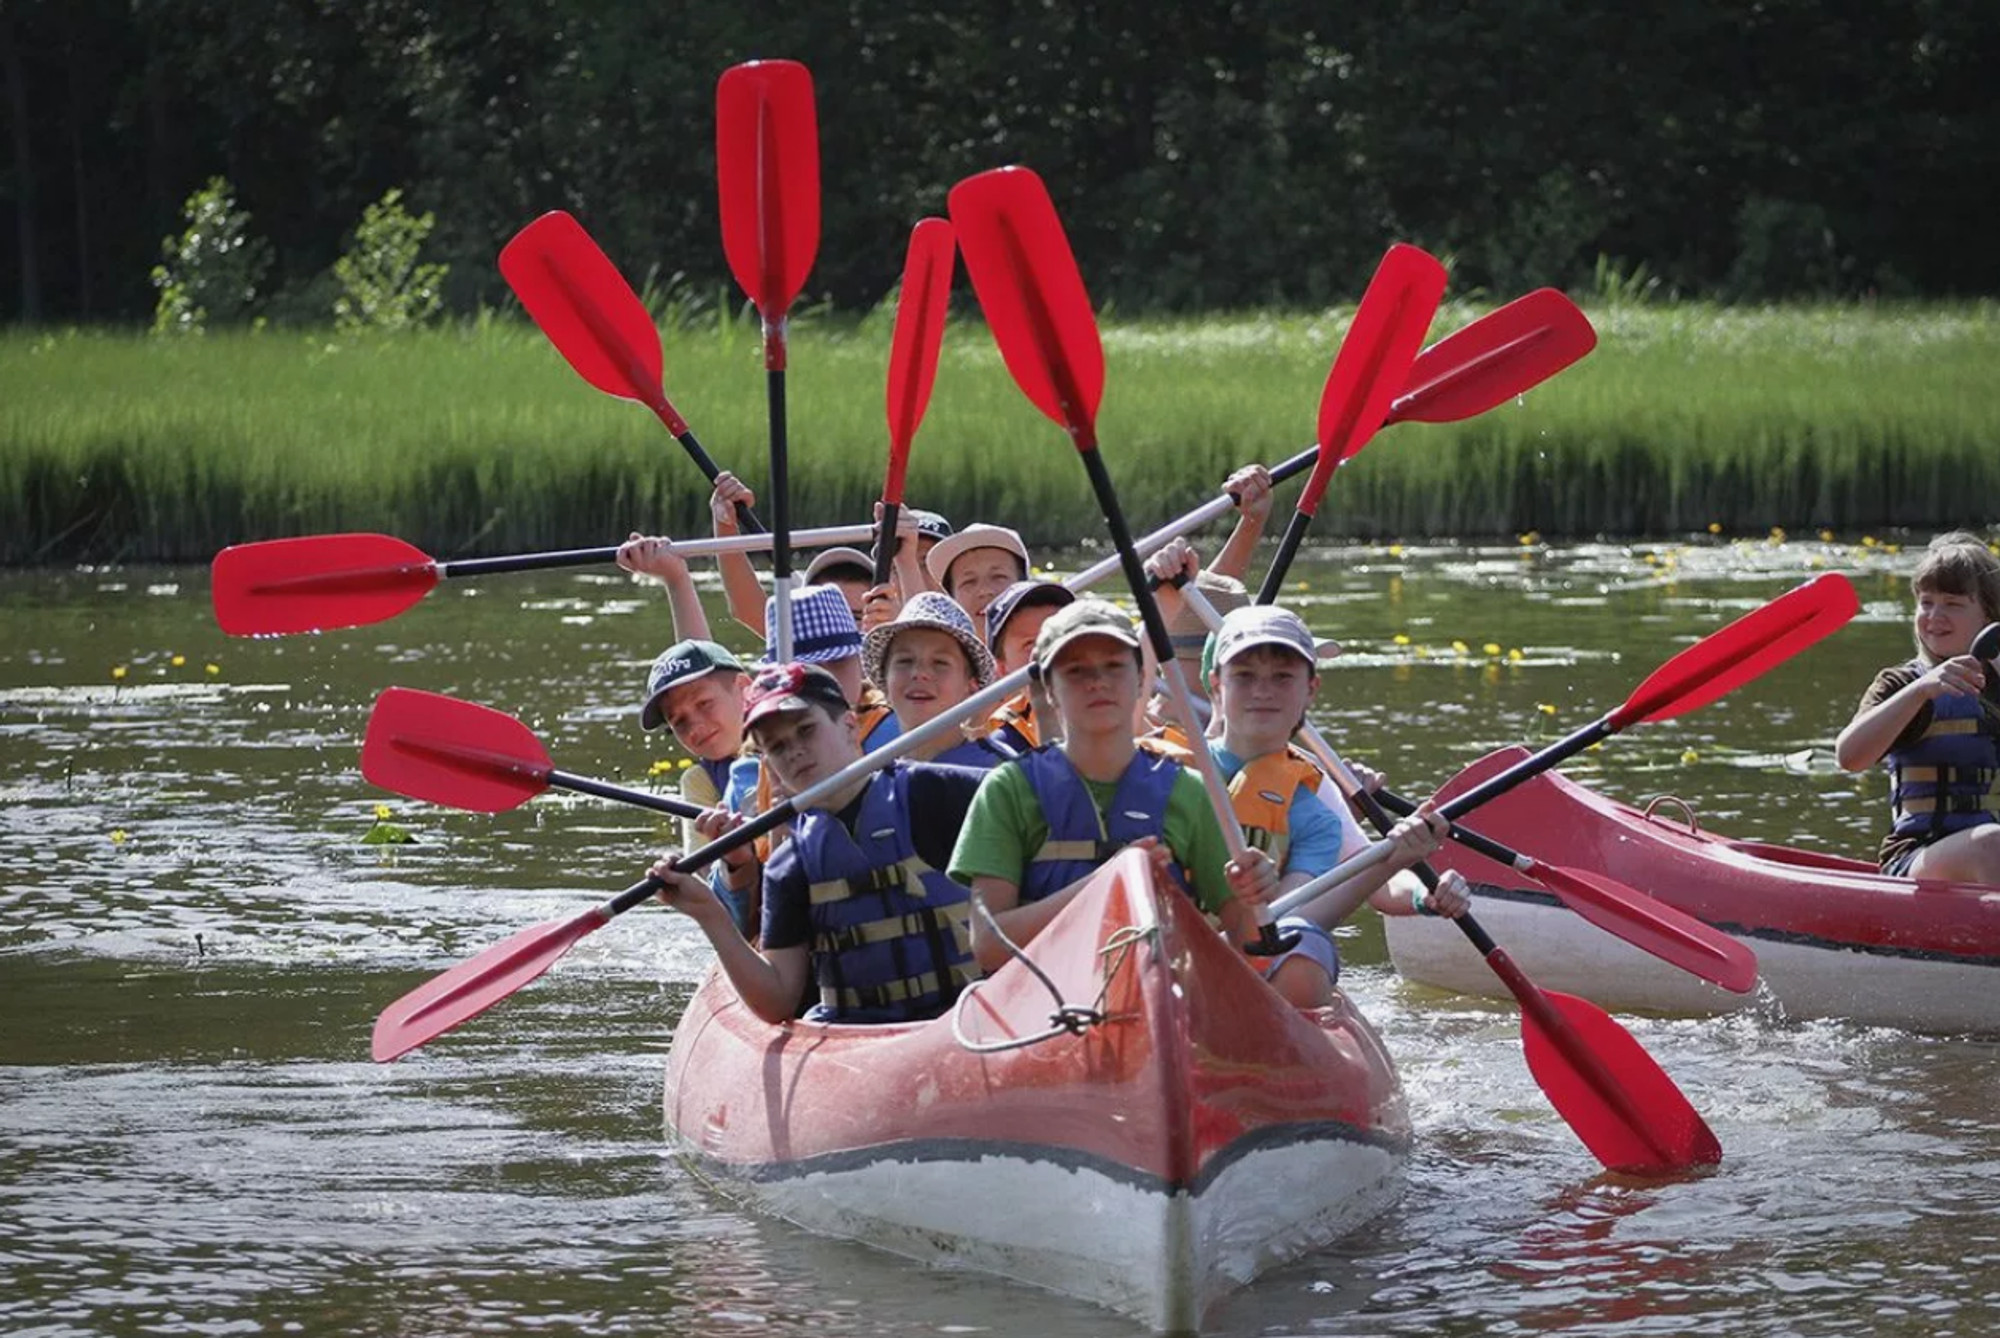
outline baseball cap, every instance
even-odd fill
[[[916,525],[920,537],[936,541],[947,539],[953,536],[954,528],[946,518],[937,512],[911,508],[905,508],[903,514],[910,516]]]
[[[755,673],[745,694],[744,724],[746,729],[772,714],[801,711],[817,706],[827,707],[838,713],[847,711],[850,706],[839,683],[829,672],[815,664],[793,662],[766,666]]]
[[[743,672],[743,666],[736,656],[719,644],[709,640],[685,640],[670,646],[656,658],[649,672],[646,697],[641,710],[642,729],[652,730],[664,724],[663,696],[672,688],[717,671]]]
[[[1288,610],[1269,605],[1251,605],[1231,611],[1225,616],[1213,639],[1215,650],[1211,667],[1208,656],[1204,655],[1204,671],[1219,669],[1244,652],[1258,646],[1279,646],[1292,651],[1313,664],[1339,654],[1341,649],[1336,642],[1317,640],[1301,618]]]
[[[1072,642],[1088,636],[1107,636],[1137,651],[1141,643],[1130,618],[1108,602],[1092,598],[1082,598],[1061,609],[1044,623],[1037,637],[1033,663],[1044,672],[1063,648]]]
[[[794,662],[827,663],[860,654],[863,640],[845,596],[838,588],[828,585],[793,587],[790,591],[792,626],[792,654]],[[770,663],[776,651],[776,600],[766,600],[765,620],[766,648],[763,663]]]
[[[832,547],[820,551],[807,566],[804,573],[805,583],[810,584],[827,569],[851,565],[863,568],[872,584],[874,565],[873,556],[854,547]]]
[[[1030,579],[1013,583],[996,596],[986,609],[985,628],[988,647],[997,649],[1005,624],[1012,613],[1021,607],[1047,604],[1062,607],[1075,603],[1077,595],[1059,582],[1036,579]]]
[[[942,586],[945,582],[945,575],[954,560],[965,552],[979,548],[998,548],[1017,556],[1025,572],[1029,564],[1028,552],[1019,534],[1012,529],[981,523],[975,523],[943,540],[931,549],[925,560],[929,574]]]
[[[969,615],[953,600],[939,591],[921,591],[905,603],[895,619],[870,631],[864,639],[864,665],[867,678],[879,686],[883,683],[885,662],[890,645],[896,635],[911,628],[924,627],[947,632],[957,640],[969,660],[975,688],[982,688],[992,681],[996,667],[992,655],[973,633]]]

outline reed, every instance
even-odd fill
[[[0,562],[203,560],[227,542],[358,528],[396,533],[441,556],[603,543],[635,530],[705,533],[707,485],[650,413],[585,386],[530,325],[493,317],[385,341],[339,341],[326,332],[229,333],[166,341],[106,330],[0,334]],[[1593,356],[1519,402],[1462,425],[1398,425],[1341,473],[1315,530],[1321,536],[1672,535],[1719,525],[1728,533],[1988,524],[2000,474],[2000,304],[1733,309],[1701,304],[1609,307],[1591,312],[1603,340]],[[1099,432],[1128,509],[1138,524],[1193,506],[1238,462],[1279,459],[1309,444],[1321,385],[1350,312],[1104,323],[1109,375]],[[982,328],[968,321],[950,330],[934,399],[913,455],[907,496],[960,520],[1002,519],[1038,542],[1072,542],[1101,526],[1063,434],[1018,396]],[[790,383],[795,524],[835,523],[862,515],[879,486],[886,444],[882,397],[889,324],[880,312],[861,319],[808,318],[793,331]],[[737,317],[711,317],[667,331],[667,391],[715,457],[756,484],[766,473],[763,381],[755,329]],[[1457,305],[1441,314],[1436,334],[1479,313]]]

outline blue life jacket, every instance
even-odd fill
[[[1180,768],[1177,762],[1140,749],[1119,779],[1107,813],[1101,815],[1083,778],[1058,746],[1048,746],[1021,756],[1010,765],[1020,766],[1049,826],[1049,837],[1028,862],[1019,895],[1022,905],[1049,897],[1096,869],[1131,842],[1146,836],[1162,837],[1167,802]]]
[[[1011,749],[990,736],[961,742],[930,760],[932,763],[957,766],[980,770],[989,770],[1020,755],[1018,750]]]
[[[1948,693],[1931,700],[1932,722],[1912,747],[1891,752],[1883,759],[1890,772],[1894,834],[1934,840],[1950,833],[1996,821],[2000,814],[2000,736],[1983,695]],[[1929,666],[1913,661],[1910,667],[1923,672]]]
[[[793,838],[810,889],[811,951],[823,1008],[837,1021],[900,1021],[939,1015],[979,973],[970,952],[970,891],[918,858],[908,825],[910,768],[895,762],[872,778],[862,798],[852,834],[836,815],[814,808],[797,818]]]

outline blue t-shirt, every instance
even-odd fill
[[[1340,816],[1329,809],[1316,794],[1301,786],[1294,789],[1288,816],[1288,844],[1282,874],[1301,873],[1314,878],[1340,863],[1344,826]],[[1209,746],[1226,781],[1231,780],[1244,769],[1245,762],[1211,739]]]

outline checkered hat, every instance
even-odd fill
[[[792,657],[795,662],[824,664],[859,655],[862,648],[862,638],[845,596],[836,585],[794,587],[790,592],[792,623]],[[776,652],[776,600],[767,600],[765,615],[766,649],[762,663],[773,663]]]

